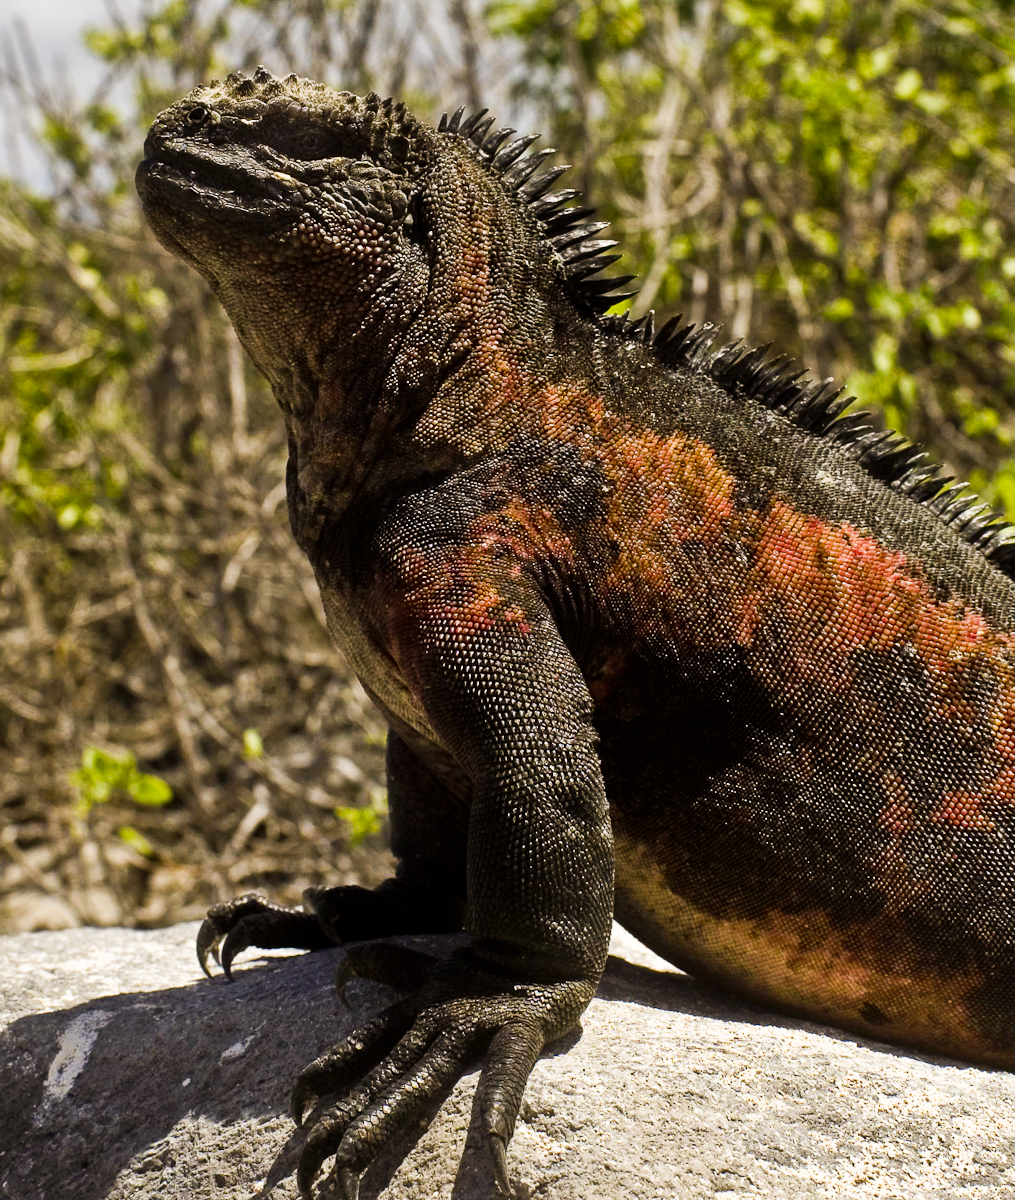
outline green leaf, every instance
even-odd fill
[[[872,349],[871,358],[876,370],[883,374],[890,373],[895,367],[898,350],[898,340],[888,333],[880,333],[875,339]]]
[[[336,806],[335,814],[350,825],[350,844],[357,847],[366,837],[376,835],[381,831],[382,819],[387,814],[387,800],[385,791],[373,793],[368,806]]]
[[[169,785],[159,777],[148,774],[138,774],[128,785],[125,789],[136,803],[146,806],[163,806],[173,798],[173,792]]]
[[[839,297],[825,306],[822,312],[826,319],[833,321],[843,321],[853,316],[855,311],[855,305],[849,297]]]
[[[920,91],[923,81],[921,73],[913,67],[902,72],[897,78],[893,90],[896,97],[905,100],[910,100],[916,97]]]
[[[112,784],[105,780],[96,777],[94,773],[84,769],[73,771],[69,776],[69,780],[78,794],[78,807],[82,815],[86,814],[94,804],[107,802],[112,791]]]
[[[109,801],[114,789],[124,792],[136,803],[147,806],[162,806],[172,799],[173,793],[168,784],[157,776],[142,773],[138,770],[135,756],[127,750],[117,757],[91,745],[82,750],[82,767],[70,774],[69,779],[78,794],[81,815],[86,815],[92,806]]]
[[[68,530],[72,529],[81,522],[83,514],[81,507],[76,504],[68,504],[60,510],[57,516],[58,523],[62,529]]]
[[[147,838],[132,826],[124,825],[118,828],[117,833],[120,839],[132,849],[145,857],[151,857],[155,854],[152,845]]]
[[[263,757],[264,753],[263,742],[259,733],[255,728],[245,728],[242,735],[244,757],[248,759],[257,759]]]

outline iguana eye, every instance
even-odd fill
[[[199,127],[207,121],[210,115],[210,110],[206,107],[202,105],[198,105],[188,111],[186,115],[186,120],[187,124],[195,128]]]

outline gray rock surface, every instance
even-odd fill
[[[607,973],[579,1034],[536,1065],[508,1159],[517,1196],[544,1200],[751,1197],[909,1198],[1015,1198],[1015,1076],[906,1053],[751,1007],[694,982],[621,935]],[[87,929],[0,937],[0,1050],[4,1085],[0,1093],[0,1195],[6,1200],[295,1200],[294,1165],[303,1138],[285,1115],[294,1075],[326,1045],[391,999],[388,990],[362,981],[351,985],[349,1010],[338,1005],[331,982],[341,950],[286,959],[246,957],[232,986],[200,977],[194,955],[195,924],[151,932]],[[453,1197],[457,1200],[487,1200],[495,1194],[485,1151],[474,1125],[470,1074],[429,1121],[390,1146],[362,1181],[362,1200]],[[407,939],[446,952],[453,938]]]

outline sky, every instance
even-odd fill
[[[87,26],[103,26],[107,13],[106,0],[0,0],[0,37],[6,40],[13,22],[18,17],[25,23],[44,72],[59,69],[75,81],[79,80],[86,85],[94,85],[101,77],[101,65],[81,46],[81,34]],[[116,0],[118,9],[126,15],[140,10],[140,0]]]
[[[18,19],[24,24],[38,60],[43,80],[67,89],[78,98],[89,98],[103,79],[104,65],[82,45],[83,30],[90,26],[102,27],[107,23],[108,9],[107,0],[0,0],[0,48],[10,45],[13,27]],[[41,169],[22,138],[18,163],[11,161],[7,136],[0,138],[0,174],[16,174],[36,185],[42,184]],[[141,9],[143,0],[113,0],[117,8],[125,17],[132,17]],[[0,90],[0,105],[9,105],[11,101],[9,93]],[[7,118],[8,113],[0,111],[0,118]]]
[[[15,97],[3,84],[6,62],[18,39],[11,37],[18,23],[25,27],[38,64],[42,84],[59,98],[68,94],[80,103],[94,99],[106,73],[106,65],[83,46],[82,37],[86,27],[110,27],[109,8],[120,13],[129,25],[135,25],[141,12],[160,7],[162,0],[0,0],[0,176],[16,176],[35,190],[45,193],[51,190],[49,174],[29,139],[15,132],[23,128]],[[115,92],[98,97],[115,108],[129,109],[131,97]]]

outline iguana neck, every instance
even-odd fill
[[[365,309],[334,314],[313,331],[266,324],[260,338],[241,335],[248,351],[268,377],[285,418],[295,470],[290,469],[290,488],[297,484],[301,507],[315,519],[298,534],[301,545],[320,537],[325,525],[338,522],[365,487],[371,495],[449,469],[506,445],[517,435],[520,415],[535,421],[539,407],[519,403],[520,396],[545,384],[543,363],[571,357],[577,333],[570,327],[567,336],[546,333],[546,354],[532,355],[531,329],[555,330],[558,324],[550,318],[551,274],[500,211],[486,179],[477,172],[466,174],[452,165],[438,184],[444,203],[453,192],[463,219],[431,226],[427,286],[412,292],[397,274],[382,282]]]
[[[285,423],[290,457],[287,480],[293,528],[302,547],[308,551],[327,526],[341,520],[396,428],[408,416],[398,384],[399,360],[412,342],[423,299],[394,272],[361,300],[327,297],[319,312],[309,313],[305,303],[288,312],[282,303],[269,310],[248,294],[233,294],[227,284],[214,289],[233,321],[245,349],[270,384]],[[424,406],[427,398],[420,396],[416,404]]]

